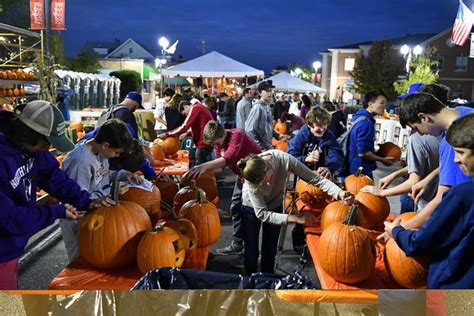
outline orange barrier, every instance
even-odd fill
[[[176,155],[176,158],[170,159],[168,158],[163,161],[155,161],[155,165],[153,168],[158,174],[163,173],[171,176],[175,175],[180,176],[184,175],[185,173],[189,171],[189,152],[186,150],[179,150]]]
[[[344,291],[338,290],[277,290],[275,292],[278,297],[286,301],[293,302],[321,302],[340,303],[363,304],[377,304],[378,300],[378,290],[348,290]]]

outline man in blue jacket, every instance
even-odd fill
[[[321,107],[313,107],[307,113],[305,119],[305,124],[299,131],[288,143],[288,153],[293,156],[313,170],[317,170],[317,173],[327,178],[331,178],[333,174],[343,166],[343,153],[334,135],[327,128],[332,116],[328,111]]]
[[[376,155],[374,147],[375,135],[375,121],[374,116],[381,115],[384,111],[387,100],[386,95],[381,91],[371,91],[364,97],[363,107],[356,113],[352,116],[352,124],[356,124],[352,128],[349,137],[348,157],[346,157],[348,162],[350,175],[356,173],[359,167],[363,167],[363,174],[373,178],[372,173],[377,167],[376,161],[382,162],[386,167],[394,164],[393,157],[381,157]]]
[[[69,177],[59,167],[57,160],[48,150],[51,144],[59,151],[66,152],[75,147],[67,138],[64,133],[65,127],[64,119],[58,108],[45,101],[32,101],[15,109],[15,113],[0,110],[0,289],[17,289],[18,277],[18,259],[22,254],[30,236],[50,225],[58,218],[67,218],[73,220],[78,218],[78,210],[86,210],[99,206],[103,200],[92,201],[89,197],[89,193],[80,189],[79,185]],[[36,193],[38,187],[60,200],[64,204],[44,205],[36,206]]]
[[[399,220],[392,223],[385,222],[385,231],[392,236],[403,251],[409,256],[431,256],[431,264],[428,271],[427,289],[474,289],[474,194],[474,184],[473,180],[474,172],[474,114],[468,114],[452,123],[446,134],[446,141],[453,147],[455,152],[454,161],[466,176],[471,177],[468,181],[456,185],[445,193],[439,205],[435,208],[428,221],[418,230],[407,230],[401,226]]]

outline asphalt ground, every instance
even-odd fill
[[[60,236],[52,241],[43,250],[38,252],[33,255],[20,266],[19,288],[32,290],[36,289],[41,290],[47,289],[49,282],[61,271],[67,266],[67,256],[63,241]],[[238,255],[221,256],[216,254],[216,249],[228,245],[232,239],[232,225],[229,218],[223,218],[221,222],[222,226],[221,238],[212,246],[210,255],[208,261],[207,270],[211,271],[238,274],[243,272],[242,268],[238,268],[232,265]],[[300,255],[293,250],[291,236],[292,224],[287,229],[283,250],[279,257],[277,268],[275,273],[283,275],[290,274],[300,265]],[[226,169],[218,177],[218,183],[220,203],[219,208],[224,211],[228,211],[231,197],[236,176]],[[374,174],[374,178],[376,182],[382,177],[402,167],[398,164],[391,167],[386,167],[381,164]],[[311,278],[314,284],[318,287],[319,283],[314,267],[310,259],[304,267],[303,272],[307,277]],[[392,213],[398,214],[400,208],[399,197],[389,198]],[[45,238],[46,229],[31,238],[30,244],[36,244]]]

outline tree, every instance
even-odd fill
[[[121,80],[120,89],[120,99],[123,99],[130,91],[134,91],[141,92],[142,88],[142,81],[141,76],[138,72],[130,70],[122,70],[118,71],[110,72],[110,76],[114,76]]]
[[[98,71],[101,67],[98,56],[96,53],[89,49],[82,49],[75,58],[66,58],[66,64],[69,69],[75,71],[79,72],[92,73],[98,73]]]
[[[25,29],[28,29],[30,21],[29,12],[29,0],[0,0],[0,21],[4,23]]]
[[[386,94],[388,99],[392,100],[396,98],[397,94],[394,89],[393,84],[398,78],[398,74],[403,73],[403,60],[396,50],[393,49],[390,41],[385,40],[383,41],[374,41],[371,48],[366,57],[363,53],[356,55],[354,69],[350,74],[354,80],[354,84],[356,91],[362,94],[366,94],[370,91],[377,90],[381,90]]]
[[[62,66],[58,64],[54,64],[52,57],[41,58],[39,53],[31,65],[34,70],[33,72],[38,79],[40,87],[40,92],[38,96],[39,99],[47,101],[51,103],[56,103],[56,88],[60,82],[54,71],[62,68]]]
[[[395,91],[400,95],[405,94],[411,84],[418,83],[431,84],[436,82],[439,76],[438,70],[433,71],[433,67],[437,66],[438,62],[429,58],[435,53],[435,49],[431,49],[427,50],[425,54],[410,60],[410,70],[408,74],[406,79],[395,82],[393,84]]]

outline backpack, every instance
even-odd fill
[[[343,169],[345,169],[340,173],[344,174],[347,174],[349,168],[348,167],[348,162],[349,144],[350,134],[353,127],[358,123],[364,120],[371,120],[366,116],[360,116],[353,122],[349,129],[345,132],[339,137],[338,136],[337,141],[341,148],[343,153],[344,161],[344,165]]]
[[[126,106],[122,105],[116,105],[111,107],[102,113],[98,120],[96,124],[96,127],[99,127],[105,123],[105,121],[109,120],[110,119],[115,118],[115,114],[118,110],[122,109],[127,108]]]

